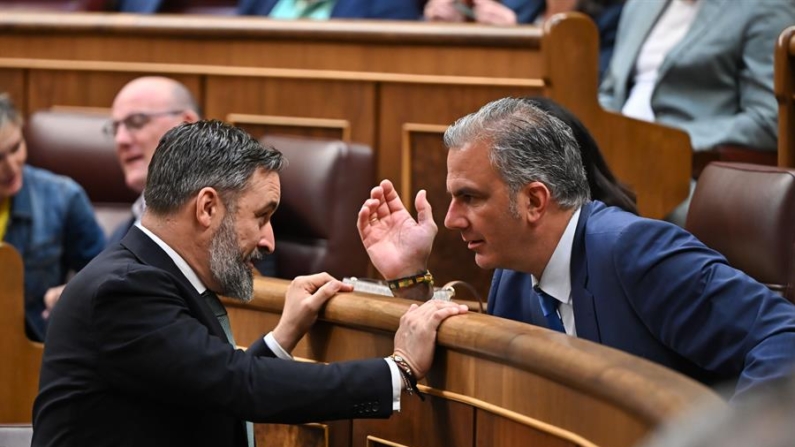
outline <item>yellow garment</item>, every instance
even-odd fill
[[[1,242],[4,238],[10,217],[10,209],[11,199],[6,197],[0,204],[0,240]]]

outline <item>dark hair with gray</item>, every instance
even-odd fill
[[[492,164],[507,185],[511,194],[511,211],[516,213],[515,195],[526,185],[535,181],[545,184],[549,189],[554,200],[564,209],[576,208],[590,201],[590,190],[578,147],[570,128],[557,118],[522,99],[504,98],[489,103],[476,112],[459,119],[445,131],[444,144],[451,150],[458,150],[469,144],[484,142],[491,146],[489,157]]]
[[[7,93],[2,93],[0,96],[0,129],[9,123],[18,126],[22,126],[23,122],[22,118],[10,97]]]
[[[238,195],[245,190],[254,172],[260,168],[278,173],[287,163],[281,152],[272,147],[265,147],[243,130],[217,120],[206,120],[193,123],[184,123],[171,129],[162,137],[150,163],[144,194],[147,210],[160,215],[166,215],[175,211],[198,193],[203,187],[211,187],[217,190],[225,205],[234,211]]]

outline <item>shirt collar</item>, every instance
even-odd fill
[[[185,260],[165,242],[149,230],[143,226],[139,221],[134,224],[159,246],[173,261],[181,272],[189,281],[200,295],[205,292],[207,288],[201,281],[198,276]]]
[[[547,294],[553,297],[562,303],[569,304],[571,299],[571,274],[570,270],[572,247],[577,225],[582,208],[578,208],[571,217],[564,232],[559,241],[540,279],[532,278],[533,286],[538,286]]]

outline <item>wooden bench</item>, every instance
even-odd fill
[[[259,17],[155,16],[92,13],[48,14],[7,13],[0,16],[0,82],[26,112],[56,107],[108,107],[123,83],[143,74],[163,74],[183,81],[198,98],[207,117],[223,119],[244,127],[257,137],[267,133],[297,134],[335,138],[362,143],[375,149],[377,161],[374,183],[382,178],[392,178],[409,206],[417,189],[426,188],[437,220],[441,225],[449,198],[445,190],[446,156],[440,137],[449,123],[495,99],[508,96],[539,95],[550,97],[571,110],[592,130],[614,172],[637,191],[640,213],[653,218],[663,217],[688,195],[691,160],[688,137],[684,132],[602,111],[597,101],[597,29],[587,17],[574,13],[557,17],[540,26],[496,27],[468,24],[348,21],[275,21]],[[466,277],[484,296],[492,274],[479,269],[457,233],[441,228],[430,265],[440,283]]]
[[[632,446],[662,422],[698,402],[720,400],[712,391],[686,377],[660,366],[613,349],[537,327],[486,315],[472,313],[445,321],[440,328],[434,366],[420,388],[428,396],[425,402],[407,395],[402,398],[402,411],[387,420],[357,420],[295,426],[257,425],[259,441],[274,445],[379,447],[388,446],[507,446]],[[322,312],[320,320],[293,352],[298,358],[327,362],[388,355],[392,352],[393,337],[401,316],[409,306],[409,301],[362,294],[341,294],[331,299]],[[245,346],[275,326],[280,315],[288,281],[261,277],[255,281],[255,298],[249,305],[225,299],[236,338]]]
[[[779,107],[778,120],[779,131],[778,140],[778,166],[795,168],[795,25],[784,30],[777,41],[775,52],[774,87]]]
[[[39,373],[44,345],[29,340],[25,334],[23,268],[21,257],[12,246],[0,242],[0,298],[0,360],[0,419],[0,423],[31,423],[32,405],[38,390]]]

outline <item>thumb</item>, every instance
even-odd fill
[[[436,227],[436,223],[434,222],[431,205],[427,199],[427,192],[423,189],[418,192],[415,199],[415,207],[417,211],[418,223],[421,226],[429,226]]]

